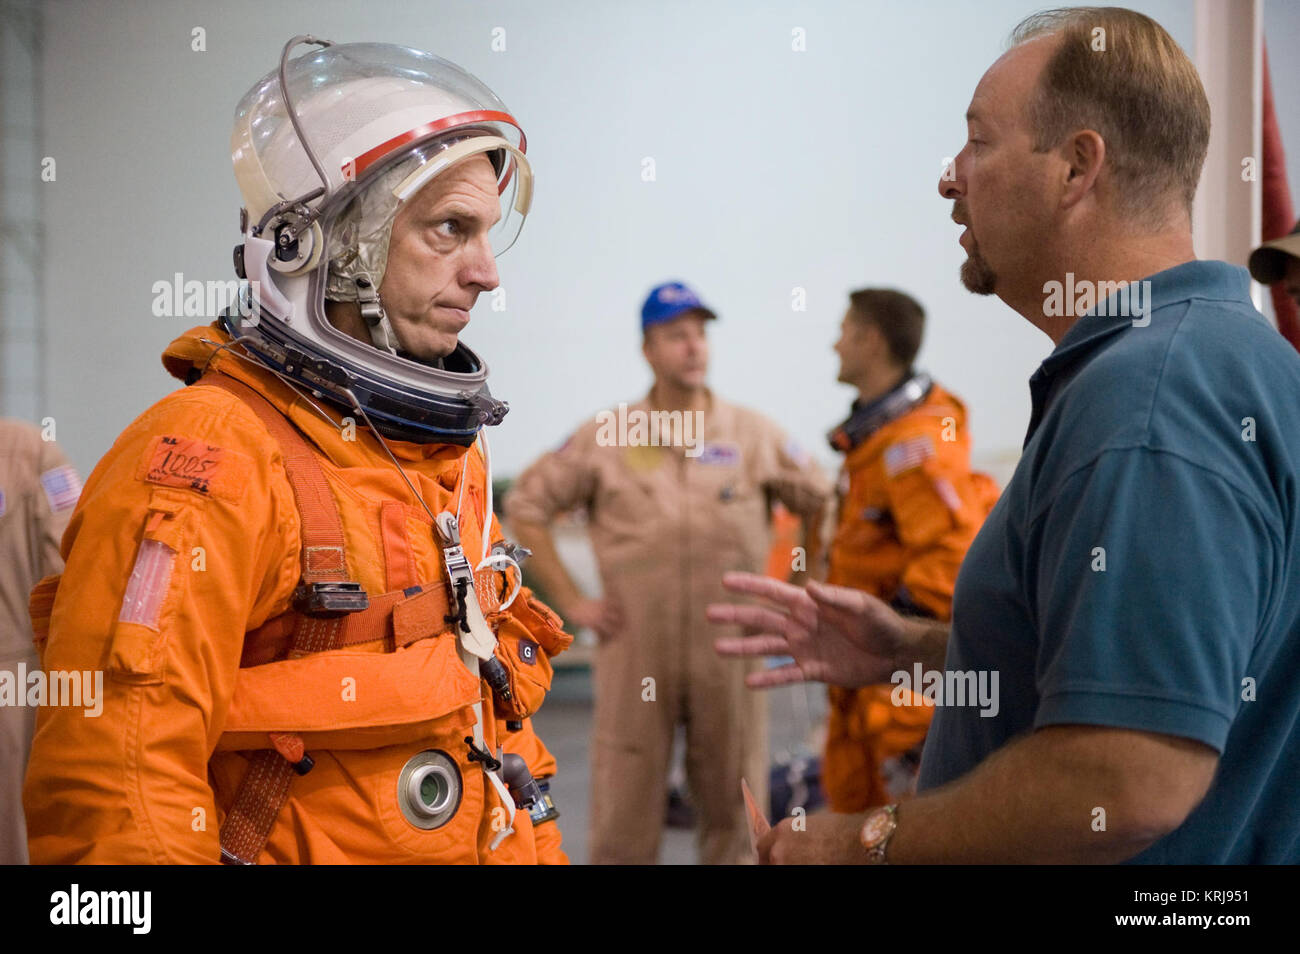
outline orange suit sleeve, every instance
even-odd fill
[[[940,619],[949,619],[958,568],[990,508],[984,475],[971,473],[968,443],[944,439],[943,425],[937,420],[926,420],[924,425],[901,434],[884,450],[883,463],[890,507],[899,538],[905,550],[905,564],[900,582],[912,604]]]
[[[233,396],[210,388],[193,388],[170,395],[131,425],[96,468],[83,491],[62,546],[67,565],[55,598],[42,660],[46,670],[83,674],[83,686],[97,686],[92,705],[44,705],[40,710],[24,794],[33,863],[216,863],[219,859],[219,820],[207,771],[234,690],[244,633],[284,606],[297,578],[298,521],[277,449],[256,417]]]

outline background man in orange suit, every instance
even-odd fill
[[[925,314],[915,299],[894,289],[865,289],[852,293],[835,348],[841,362],[838,379],[859,390],[849,417],[829,435],[832,446],[846,455],[837,487],[839,510],[829,557],[828,583],[864,589],[908,614],[948,619],[959,564],[999,493],[991,477],[970,470],[970,443],[964,403],[912,367],[923,337]],[[829,808],[838,812],[856,812],[895,800],[914,789],[920,749],[934,710],[929,704],[895,705],[891,699],[895,686],[885,684],[857,689],[830,687],[830,712],[822,776]]]

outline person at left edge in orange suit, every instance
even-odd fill
[[[838,512],[829,555],[827,582],[867,591],[909,615],[948,620],[959,565],[999,494],[992,478],[971,470],[966,409],[959,399],[913,367],[924,333],[925,311],[912,297],[894,289],[872,288],[852,292],[835,349],[840,359],[839,380],[858,389],[850,416],[829,435],[831,446],[845,455],[837,489]],[[884,684],[856,689],[832,687],[821,783],[830,809],[837,812],[857,812],[893,801],[914,791],[921,749],[934,709],[913,693],[899,706],[900,687]]]
[[[479,294],[499,285],[494,255],[508,246],[529,208],[532,182],[522,130],[499,98],[473,76],[429,53],[385,44],[345,44],[297,36],[238,107],[232,141],[235,174],[245,202],[235,271],[250,281],[239,307],[175,340],[163,356],[167,370],[190,386],[166,396],[127,428],[88,480],[64,539],[65,573],[38,583],[30,605],[46,670],[107,670],[98,717],[68,706],[41,708],[24,795],[31,859],[37,863],[566,863],[547,785],[557,766],[529,721],[550,687],[550,657],[570,644],[558,618],[521,586],[518,549],[505,541],[493,516],[486,425],[499,423],[508,408],[488,391],[486,365],[458,337]],[[290,60],[302,43],[322,48]]]

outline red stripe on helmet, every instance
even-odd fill
[[[368,168],[402,146],[435,133],[459,126],[485,121],[505,123],[515,128],[520,134],[519,150],[526,153],[526,137],[516,121],[510,114],[501,111],[479,110],[459,113],[420,126],[399,135],[369,150],[352,162],[352,175],[357,178]],[[504,190],[511,177],[509,172],[500,185],[500,190]],[[346,164],[343,168],[346,177],[347,171]]]

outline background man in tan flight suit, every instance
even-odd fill
[[[762,694],[745,690],[746,667],[718,659],[712,641],[724,632],[704,619],[704,606],[722,598],[721,576],[728,570],[760,570],[767,550],[770,501],[778,499],[803,519],[808,560],[816,560],[821,515],[831,487],[819,469],[774,423],[750,410],[723,402],[705,386],[709,354],[704,322],[716,317],[685,284],[669,283],[653,289],[642,310],[643,353],[656,379],[647,398],[603,413],[579,428],[558,451],[542,456],[514,484],[505,506],[516,539],[534,551],[526,572],[540,582],[568,623],[593,628],[599,637],[595,666],[595,723],[591,748],[592,806],[590,860],[594,863],[655,863],[663,822],[672,741],[677,724],[686,725],[686,769],[697,812],[700,858],[706,864],[742,862],[750,854],[739,784],[743,774],[761,806],[766,804],[768,766],[766,708]],[[560,511],[586,508],[605,596],[589,599],[576,588],[556,553],[548,525]]]
[[[27,832],[22,806],[22,789],[38,707],[26,705],[27,685],[24,675],[41,669],[28,613],[28,597],[33,586],[44,576],[59,572],[64,565],[59,553],[60,540],[82,488],[76,472],[54,440],[46,441],[38,428],[18,420],[0,419],[0,675],[10,688],[0,691],[0,866],[28,863]]]

